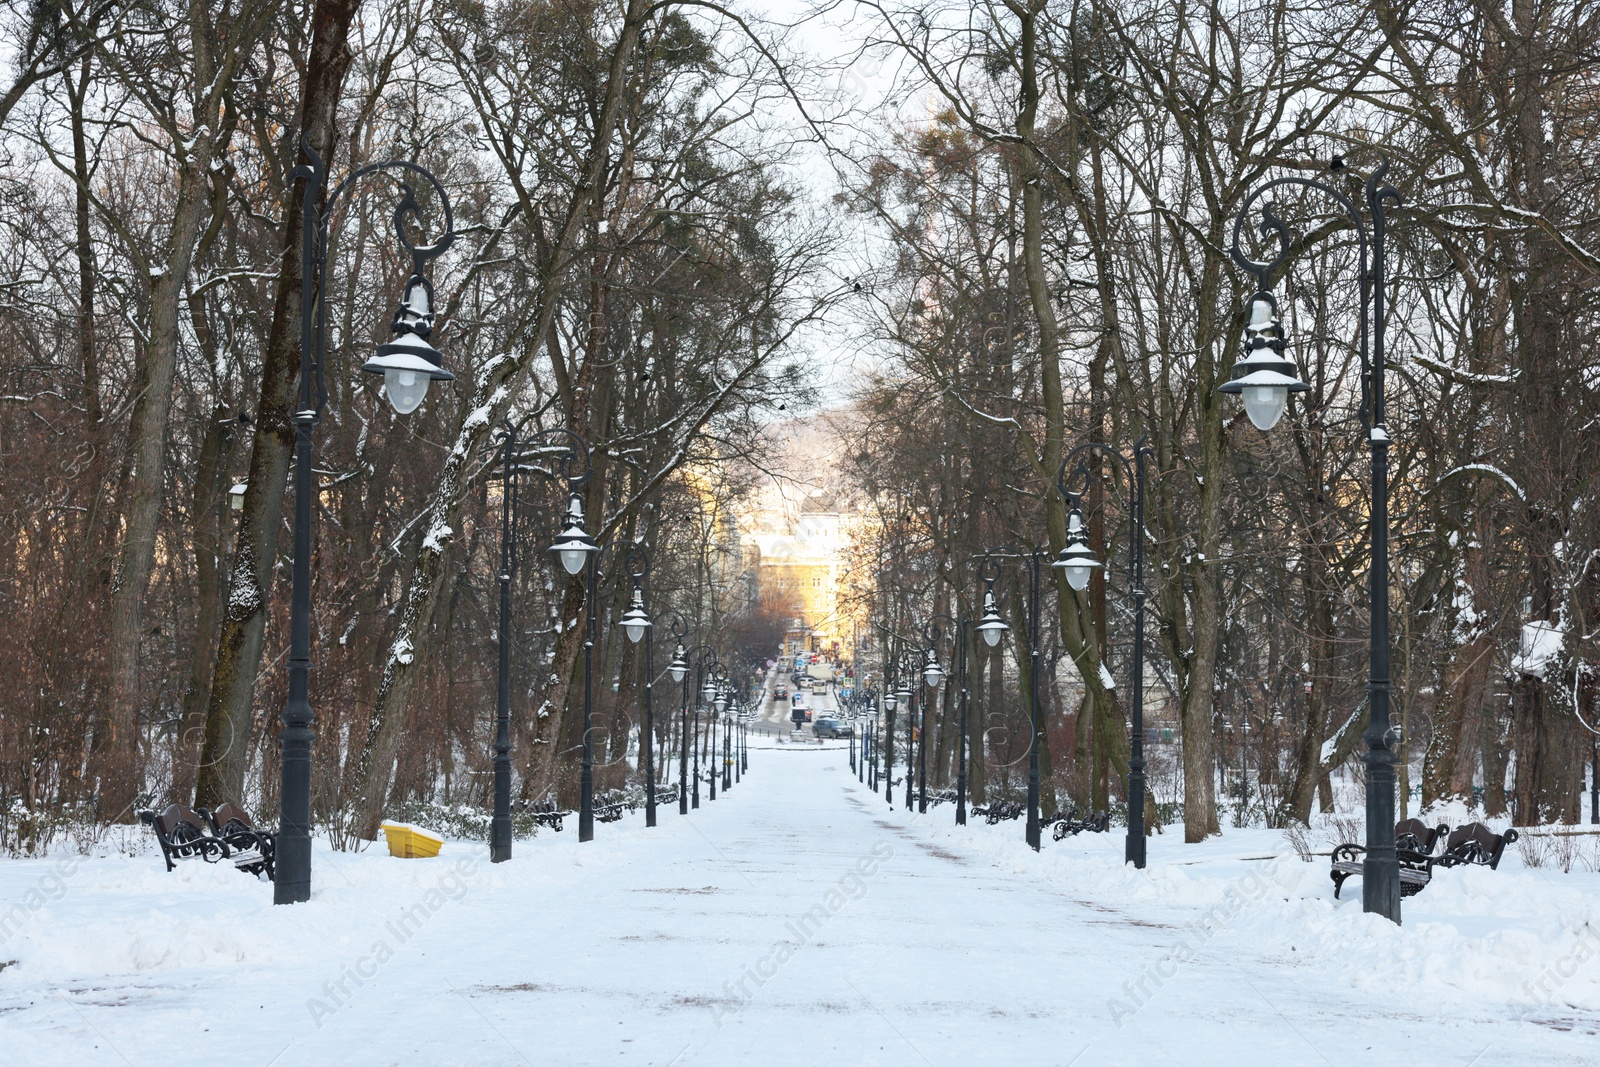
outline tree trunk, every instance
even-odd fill
[[[217,615],[221,601],[220,582],[221,525],[227,512],[227,468],[235,422],[230,411],[221,407],[215,410],[199,451],[191,510],[193,517],[193,554],[196,573],[196,623],[189,677],[183,694],[182,720],[169,795],[171,803],[185,803],[192,795],[198,771],[196,763],[203,731],[206,694],[209,686],[212,651],[216,637]]]
[[[141,780],[138,722],[144,695],[139,672],[144,603],[155,556],[157,525],[161,510],[167,439],[179,347],[180,307],[201,226],[211,209],[211,162],[226,145],[215,137],[196,137],[179,163],[173,219],[159,264],[150,268],[148,335],[136,373],[137,395],[129,421],[127,474],[119,509],[124,533],[115,569],[107,631],[110,677],[105,736],[98,751],[99,818],[112,821],[131,821]],[[196,76],[204,84],[214,73],[195,30]]]
[[[242,797],[253,708],[253,696],[264,639],[271,582],[283,516],[283,504],[294,441],[291,407],[299,371],[302,199],[298,181],[287,189],[282,244],[272,320],[265,349],[243,508],[240,517],[208,700],[195,804],[210,807]],[[312,41],[302,87],[297,129],[324,160],[334,160],[336,148],[335,119],[344,81],[353,58],[347,36],[360,0],[317,0],[312,13]],[[294,157],[301,163],[309,161],[301,151]]]

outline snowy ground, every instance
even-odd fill
[[[1407,907],[1403,929],[1361,915],[1359,901],[1334,903],[1324,861],[1301,863],[1273,831],[1236,831],[1203,846],[1183,846],[1172,833],[1152,839],[1148,872],[1125,870],[1115,832],[1027,850],[1018,825],[953,827],[948,806],[918,817],[869,794],[850,772],[843,745],[756,743],[746,780],[686,818],[667,808],[653,831],[638,818],[598,827],[596,841],[581,847],[571,830],[517,843],[513,862],[490,866],[482,844],[451,841],[434,861],[317,852],[311,903],[273,908],[268,887],[230,869],[191,863],[168,875],[157,855],[0,862],[0,1022],[0,1064],[375,1064],[435,1065],[724,1064],[1257,1064],[1595,1064],[1600,1057],[1600,876],[1519,869],[1447,871]]]

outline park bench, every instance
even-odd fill
[[[624,791],[619,789],[609,789],[596,794],[593,799],[594,816],[598,821],[608,823],[618,821],[629,811],[636,810],[639,804],[634,803]]]
[[[1105,832],[1109,829],[1109,818],[1106,812],[1094,811],[1080,819],[1075,809],[1064,815],[1057,815],[1053,820],[1052,839],[1058,841],[1084,831],[1096,833]]]
[[[531,813],[538,825],[547,827],[557,832],[562,831],[564,818],[572,812],[558,809],[554,801],[548,799],[543,801],[530,803],[522,802],[518,806]]]
[[[174,870],[178,860],[198,859],[212,864],[232,857],[232,851],[224,840],[211,834],[207,823],[198,812],[186,806],[174,804],[158,815],[152,810],[139,811],[140,822],[151,827],[159,843],[168,871]]]
[[[1462,826],[1450,832],[1443,854],[1434,860],[1435,865],[1447,867],[1469,864],[1486,866],[1496,870],[1506,847],[1517,840],[1518,836],[1516,829],[1509,828],[1501,834],[1495,834],[1482,822],[1474,822]]]
[[[1483,865],[1496,869],[1507,845],[1515,841],[1518,835],[1514,829],[1508,829],[1502,834],[1496,834],[1480,821],[1466,824],[1451,831],[1447,825],[1429,828],[1418,819],[1408,819],[1396,824],[1396,852],[1399,868],[1402,897],[1414,896],[1429,884],[1435,867],[1447,868],[1467,864]],[[1335,884],[1335,897],[1339,897],[1344,880],[1363,874],[1363,864],[1359,857],[1366,851],[1363,847],[1344,843],[1333,851],[1330,875]],[[1441,838],[1445,838],[1442,852],[1436,855],[1432,851]]]
[[[194,809],[196,813],[206,820],[213,836],[223,841],[229,848],[230,858],[238,869],[254,875],[265,873],[269,881],[275,877],[275,833],[256,828],[247,812],[230,802],[225,802],[212,811],[202,808]]]
[[[1401,820],[1395,827],[1396,850],[1400,871],[1402,897],[1409,897],[1421,891],[1431,878],[1433,851],[1439,839],[1450,830],[1445,824],[1430,828],[1418,818]],[[1347,843],[1333,849],[1330,876],[1335,885],[1335,898],[1339,898],[1344,883],[1348,878],[1362,876],[1364,847]]]
[[[974,807],[972,814],[986,818],[987,823],[993,825],[1002,821],[1018,819],[1023,814],[1024,808],[1021,803],[1003,801],[997,800],[986,806]]]

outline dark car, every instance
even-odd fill
[[[813,732],[818,739],[827,738],[840,739],[854,737],[854,730],[851,724],[842,720],[830,718],[817,719],[813,726]]]
[[[788,698],[788,691],[786,686],[781,683],[775,686],[773,694],[773,699],[778,700],[783,700]]]

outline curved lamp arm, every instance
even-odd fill
[[[432,244],[415,245],[408,234],[408,223],[420,222],[421,210],[410,184],[397,178],[400,194],[392,215],[397,240],[412,257],[412,271],[406,287],[407,296],[395,316],[396,333],[416,333],[425,338],[432,330],[434,290],[424,273],[427,263],[449,249],[455,237],[452,207],[444,187],[430,171],[411,161],[396,159],[367,164],[350,173],[330,192],[319,212],[316,200],[327,184],[326,164],[302,132],[301,147],[310,162],[292,167],[288,180],[306,179],[302,193],[302,228],[314,232],[314,241],[302,241],[302,331],[314,337],[309,369],[302,365],[298,409],[321,413],[328,399],[325,381],[325,300],[316,299],[319,280],[325,276],[329,227],[339,200],[360,180],[375,173],[398,172],[415,176],[433,188],[444,212],[444,231]],[[420,286],[426,297],[425,303],[408,299],[414,288]]]

